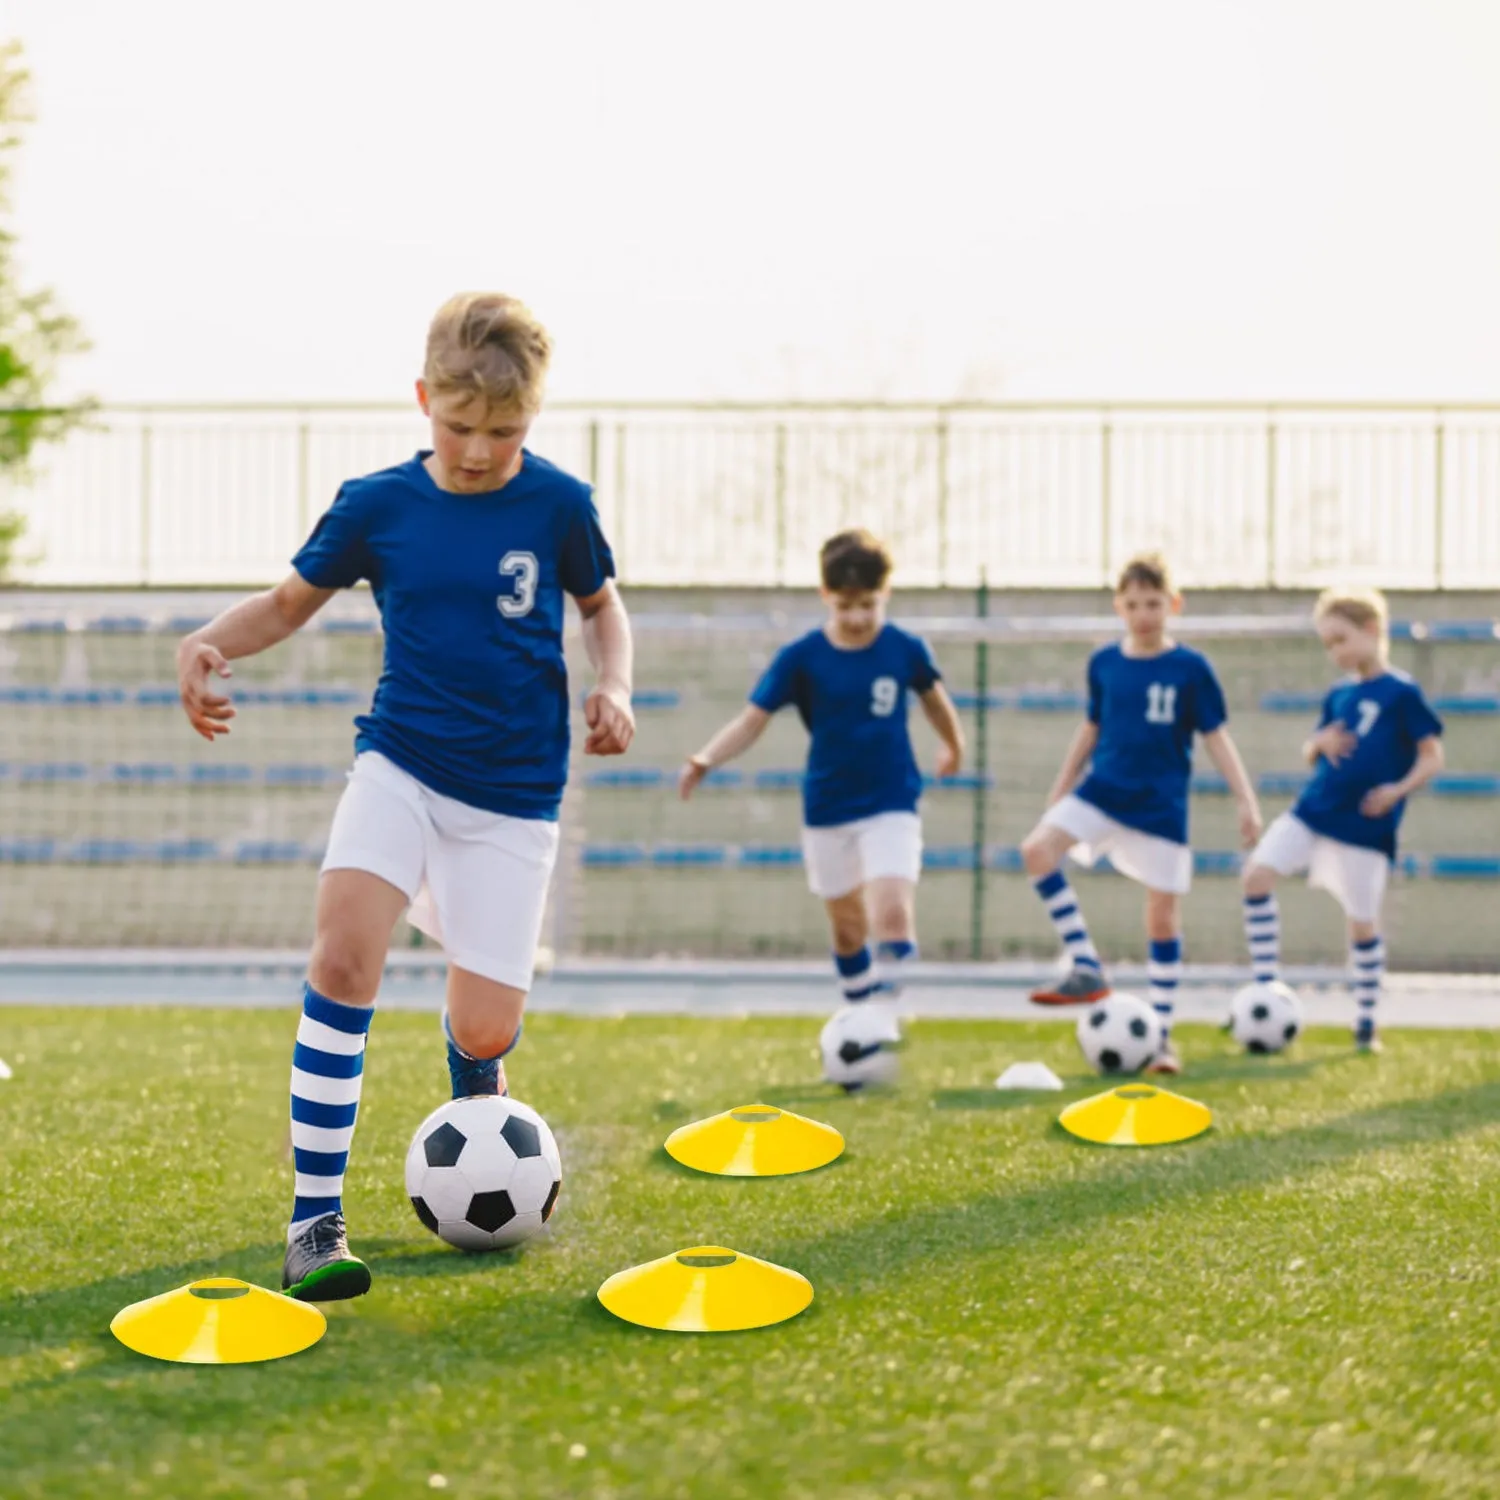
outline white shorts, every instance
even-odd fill
[[[478,809],[433,791],[376,751],[359,753],[335,813],[321,870],[355,869],[374,874],[403,892],[412,904],[407,916],[412,925],[442,944],[454,966],[524,991],[530,990],[550,879],[558,848],[559,828],[555,821],[520,818]]]
[[[803,827],[802,834],[803,856],[810,890],[822,899],[835,899],[855,891],[866,882],[878,878],[902,878],[915,884],[920,877],[923,842],[920,816],[915,813],[889,812],[828,827]]]
[[[1308,885],[1326,890],[1335,897],[1350,920],[1363,923],[1378,922],[1389,873],[1389,862],[1383,852],[1346,844],[1319,834],[1288,811],[1274,819],[1250,857],[1250,864],[1264,866],[1286,876],[1308,871]]]
[[[1069,852],[1072,858],[1088,868],[1106,856],[1118,872],[1153,890],[1186,895],[1191,885],[1193,863],[1191,848],[1168,839],[1129,828],[1078,796],[1068,795],[1045,811],[1041,821],[1044,826],[1060,828],[1078,841]]]

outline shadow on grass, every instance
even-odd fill
[[[1119,1167],[1105,1175],[1053,1182],[1017,1193],[981,1195],[960,1206],[963,1211],[934,1214],[928,1206],[891,1214],[852,1229],[766,1247],[766,1257],[797,1268],[811,1277],[834,1277],[848,1265],[878,1266],[882,1275],[898,1274],[920,1265],[994,1254],[1008,1247],[1076,1235],[1109,1218],[1181,1206],[1305,1176],[1352,1161],[1368,1152],[1426,1146],[1491,1126],[1500,1112],[1500,1080],[1426,1097],[1394,1102],[1270,1136],[1222,1136],[1215,1132],[1178,1144],[1136,1151],[1114,1150]],[[1068,1147],[1085,1146],[1053,1122],[1049,1135]]]
[[[1075,1085],[1061,1091],[1039,1090],[1002,1090],[992,1087],[934,1089],[930,1102],[933,1109],[947,1111],[961,1110],[974,1111],[1008,1111],[1028,1107],[1049,1106],[1060,1108],[1087,1094]]]

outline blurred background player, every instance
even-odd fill
[[[1193,856],[1188,843],[1188,803],[1193,735],[1198,734],[1236,799],[1241,840],[1248,849],[1262,832],[1257,798],[1226,725],[1227,714],[1221,686],[1207,657],[1169,637],[1167,623],[1183,608],[1165,560],[1155,552],[1133,557],[1119,575],[1113,606],[1126,627],[1123,641],[1097,650],[1087,663],[1088,715],[1069,745],[1040,822],[1021,847],[1025,867],[1054,924],[1070,966],[1060,981],[1031,995],[1036,1004],[1091,1004],[1110,993],[1099,955],[1090,939],[1078,901],[1060,866],[1068,853],[1087,866],[1107,855],[1116,870],[1145,886],[1151,1003],[1163,1019],[1168,1042],[1147,1071],[1176,1074],[1182,1066],[1170,1039],[1171,1016],[1182,967],[1180,898],[1190,889]]]
[[[925,641],[886,620],[893,562],[886,546],[860,528],[830,537],[820,550],[821,594],[829,615],[824,624],[781,649],[755,687],[746,708],[685,763],[679,778],[680,795],[686,800],[710,770],[733,759],[755,743],[776,711],[792,703],[811,736],[803,786],[803,854],[810,890],[826,904],[842,1000],[851,1003],[891,1003],[892,1025],[904,969],[917,957],[913,898],[923,859],[919,806],[922,784],[907,723],[907,693],[914,692],[941,742],[936,764],[938,777],[954,776],[961,768],[964,746],[961,724]]]
[[[294,634],[339,590],[369,581],[384,625],[384,662],[371,710],[356,720],[355,762],[333,821],[318,887],[316,927],[293,1062],[291,1112],[296,1183],[282,1286],[296,1298],[324,1301],[360,1295],[370,1287],[370,1271],[349,1252],[341,1196],[360,1093],[365,1042],[394,924],[410,903],[412,921],[443,943],[449,959],[445,1029],[453,1096],[506,1092],[501,1059],[519,1036],[558,838],[557,815],[568,767],[568,694],[563,649],[564,594],[576,597],[597,682],[585,705],[589,754],[622,754],[632,739],[630,631],[589,487],[523,447],[539,407],[552,346],[544,329],[521,303],[498,294],[464,294],[445,303],[432,322],[416,398],[431,422],[432,447],[405,463],[344,484],[279,586],[236,605],[180,643],[177,669],[182,700],[192,726],[209,741],[227,732],[235,710],[212,682],[231,675],[228,661],[261,652]]]
[[[1268,983],[1280,977],[1280,918],[1273,887],[1278,877],[1307,871],[1309,884],[1329,891],[1342,906],[1348,922],[1351,985],[1356,1002],[1355,1044],[1364,1051],[1379,1051],[1376,1014],[1386,961],[1379,916],[1406,798],[1440,773],[1444,763],[1441,722],[1412,677],[1390,666],[1387,603],[1377,590],[1327,589],[1316,602],[1313,619],[1328,657],[1347,677],[1326,694],[1315,733],[1303,745],[1303,755],[1313,768],[1311,780],[1291,810],[1275,820],[1253,852],[1243,878],[1245,924],[1255,980]]]

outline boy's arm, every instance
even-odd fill
[[[1077,784],[1081,771],[1093,753],[1099,738],[1099,726],[1090,720],[1085,720],[1076,731],[1069,745],[1054,783],[1048,794],[1046,806],[1050,807],[1069,794]]]
[[[627,612],[613,580],[608,580],[596,593],[577,598],[586,653],[596,673],[596,684],[585,699],[584,714],[590,732],[583,747],[586,754],[612,755],[625,753],[633,738],[635,724],[630,700],[633,689],[633,641]]]
[[[236,714],[228,698],[210,689],[210,676],[231,677],[228,661],[255,655],[285,640],[315,615],[338,590],[315,587],[295,572],[273,589],[258,593],[225,610],[211,622],[181,639],[176,656],[179,694],[191,726],[210,743],[219,735],[229,733],[228,721]]]
[[[1203,737],[1204,746],[1216,767],[1225,778],[1235,799],[1239,816],[1239,830],[1244,848],[1251,848],[1259,839],[1263,826],[1257,796],[1248,773],[1226,726],[1222,726]]]
[[[938,776],[946,777],[956,775],[961,767],[965,742],[961,722],[952,699],[941,680],[918,695],[925,716],[943,743],[944,751],[939,755]]]
[[[1403,799],[1423,787],[1442,771],[1446,762],[1441,737],[1431,734],[1416,744],[1416,758],[1410,771],[1399,781],[1375,787],[1362,798],[1360,809],[1364,815],[1374,817],[1382,816]]]
[[[679,776],[679,794],[685,801],[710,770],[735,758],[756,742],[772,717],[767,711],[752,703],[745,706],[737,716],[715,734],[702,749],[687,759]]]

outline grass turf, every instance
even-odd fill
[[[426,1234],[403,1198],[401,1168],[411,1130],[445,1092],[434,1019],[387,1012],[374,1027],[346,1210],[376,1281],[370,1297],[331,1308],[327,1337],[303,1356],[258,1367],[184,1367],[147,1362],[114,1343],[107,1324],[121,1306],[211,1273],[277,1286],[291,1171],[283,1153],[291,1012],[0,1010],[0,1052],[16,1069],[0,1092],[0,1492],[8,1496],[495,1496],[880,1497],[993,1496],[1470,1496],[1500,1491],[1500,1272],[1500,1053],[1490,1035],[1393,1033],[1381,1058],[1354,1057],[1344,1035],[1313,1032],[1290,1059],[1246,1059],[1205,1028],[1180,1031],[1191,1071],[1180,1087],[1216,1109],[1216,1130],[1194,1143],[1147,1152],[1087,1148],[1054,1126],[1059,1103],[1093,1092],[1065,1027],[933,1022],[914,1026],[898,1096],[844,1099],[813,1083],[812,1022],[534,1017],[511,1086],[552,1121],[564,1152],[564,1192],[550,1233],[516,1254],[464,1257]],[[610,1272],[697,1242],[722,1243],[802,1270],[817,1289],[809,1312],[772,1330],[720,1337],[649,1333],[615,1321],[592,1298]],[[768,1181],[703,1178],[671,1163],[660,1144],[675,1124],[759,1098],[834,1122],[848,1137],[846,1157],[818,1174]],[[1006,1061],[1042,1056],[1070,1082],[1063,1096],[1003,1096],[987,1086]]]

